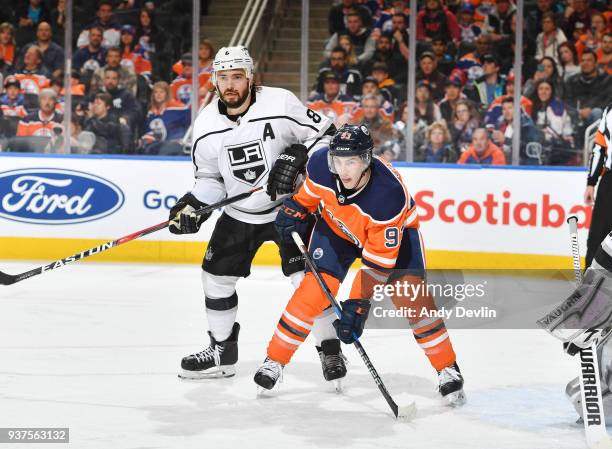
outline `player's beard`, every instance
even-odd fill
[[[241,107],[249,97],[249,91],[248,86],[242,94],[235,90],[227,90],[223,92],[221,98],[223,102],[227,108],[235,109]],[[227,93],[231,93],[230,92],[238,95],[237,99],[233,101],[228,101],[226,97]]]

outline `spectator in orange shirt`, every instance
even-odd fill
[[[42,90],[39,96],[39,109],[29,114],[23,119],[19,123],[17,130],[17,136],[30,136],[53,137],[55,128],[61,130],[63,117],[55,110],[57,99],[55,90],[48,88]]]
[[[42,63],[42,53],[39,46],[31,45],[25,53],[24,58],[24,64],[23,68],[15,73],[15,77],[20,81],[21,85],[22,93],[29,94],[38,95],[41,90],[49,86],[50,82],[50,74],[46,68]]]
[[[461,156],[457,162],[459,164],[475,164],[498,165],[505,165],[506,161],[505,156],[502,150],[492,142],[490,141],[488,131],[484,128],[478,128],[474,131],[472,143],[468,148]]]
[[[15,40],[14,36],[15,32],[13,25],[7,22],[0,24],[0,74],[6,76],[10,71],[14,63],[15,53]]]
[[[323,88],[324,92],[321,94],[316,94],[308,101],[307,107],[324,115],[333,119],[336,127],[340,127],[348,122],[353,111],[357,107],[357,103],[350,97],[340,93],[340,78],[336,73],[330,70],[322,74],[323,82]]]

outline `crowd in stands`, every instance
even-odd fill
[[[414,161],[501,164],[510,163],[513,131],[515,77],[520,76],[520,164],[581,165],[585,130],[600,118],[603,110],[612,99],[612,1],[586,0],[533,0],[524,2],[522,63],[518,70],[515,66],[516,6],[513,0],[421,0],[416,15],[416,77],[414,123]],[[336,124],[366,124],[372,132],[378,153],[389,160],[405,159],[404,134],[407,118],[407,78],[409,55],[409,1],[341,0],[332,5],[329,12],[329,38],[325,46],[317,83],[310,99],[309,106],[333,118]]]
[[[67,87],[71,94],[71,152],[91,153],[183,154],[181,140],[191,123],[191,81],[194,74],[191,53],[191,2],[183,0],[155,1],[127,0],[77,0],[73,2],[73,36],[70,85],[66,87],[64,38],[66,17],[65,0],[3,0],[0,10],[0,151],[60,151],[63,140],[63,115],[67,107],[64,100]],[[215,48],[209,40],[201,40],[199,47],[199,67],[197,71],[200,84],[199,102],[207,96]]]

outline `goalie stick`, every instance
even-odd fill
[[[354,343],[354,345],[373,378],[383,396],[397,419],[407,421],[412,420],[416,414],[416,406],[414,402],[407,406],[399,407],[395,402],[389,393],[367,354],[357,338]],[[293,239],[322,290],[325,295],[331,304],[337,316],[340,318],[341,312],[341,307],[327,285],[325,281],[319,272],[314,262],[308,253],[306,246],[297,232],[292,232]]]
[[[120,245],[137,239],[144,236],[161,230],[169,226],[170,220],[163,222],[117,239],[80,252],[48,264],[17,275],[11,275],[0,271],[0,285],[10,285],[40,274],[100,253]],[[211,205],[209,205],[195,211],[195,215],[201,215],[249,197],[254,193],[263,189],[263,185],[243,193],[230,197]]]
[[[597,352],[597,338],[594,338],[593,343],[587,348],[579,350],[580,362],[580,374],[581,402],[587,446],[591,449],[612,449],[612,441],[607,433],[606,428],[601,387],[599,363]],[[580,258],[577,234],[577,216],[570,216],[567,220],[569,227],[574,273],[577,288],[582,282],[582,274],[580,266]],[[589,330],[593,335],[601,331]]]

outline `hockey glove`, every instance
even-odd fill
[[[350,299],[341,303],[342,311],[340,319],[334,321],[333,325],[336,330],[337,335],[340,340],[346,344],[350,344],[354,342],[362,335],[371,305],[369,300],[362,300]]]
[[[295,230],[303,239],[308,231],[308,217],[309,213],[308,210],[291,198],[284,199],[284,201],[275,219],[275,227],[279,235],[281,244],[289,244],[293,245],[293,240],[291,234]]]
[[[188,193],[180,198],[175,205],[171,208],[169,218],[170,222],[169,229],[172,234],[186,234],[197,233],[202,223],[208,219],[213,212],[210,212],[196,216],[195,211],[208,205],[201,202],[191,193]]]
[[[277,195],[293,193],[299,173],[303,171],[308,160],[308,150],[304,145],[298,144],[294,144],[286,148],[276,161],[270,172],[266,190],[272,201],[276,201]]]

